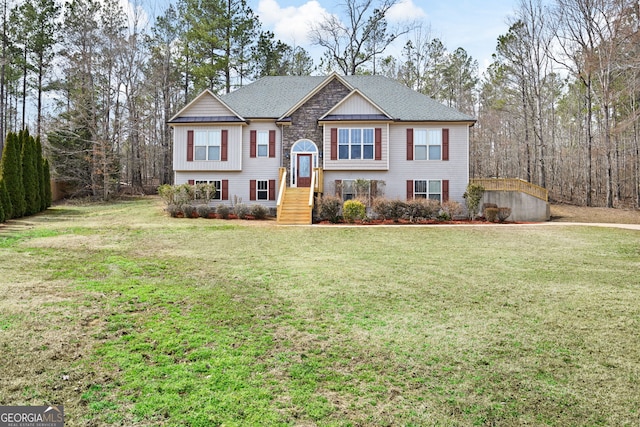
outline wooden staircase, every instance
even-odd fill
[[[287,187],[285,190],[281,205],[278,211],[277,223],[285,225],[310,225],[312,222],[312,208],[309,204],[310,188],[305,188]]]

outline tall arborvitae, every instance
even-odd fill
[[[0,199],[0,223],[2,223],[6,222],[6,217],[4,207],[2,202]]]
[[[12,218],[12,206],[10,196],[6,186],[4,180],[0,179],[0,205],[2,205],[4,213],[4,219],[5,221]]]
[[[48,159],[45,158],[43,164],[43,171],[44,179],[45,187],[44,185],[45,195],[45,209],[52,205],[52,194],[51,183],[50,168],[49,164]]]
[[[24,216],[26,210],[25,195],[23,180],[21,154],[21,145],[17,134],[10,132],[7,136],[5,143],[1,164],[2,177],[9,193],[12,209],[12,213],[10,218],[18,218]]]
[[[44,169],[44,159],[42,153],[42,146],[40,137],[38,136],[35,140],[36,167],[39,183],[39,191],[40,195],[39,200],[40,202],[39,211],[43,211],[47,209],[46,194],[46,186],[51,184],[46,180]]]
[[[19,139],[22,141],[22,173],[26,205],[25,215],[32,215],[40,211],[40,183],[39,172],[37,168],[35,140],[27,130],[22,130],[19,135]]]

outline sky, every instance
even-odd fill
[[[468,0],[402,0],[387,14],[390,23],[415,19],[423,23],[424,27],[430,30],[430,38],[439,38],[447,49],[452,52],[459,47],[465,48],[466,53],[478,61],[480,72],[484,71],[491,62],[491,56],[495,51],[498,36],[505,34],[509,29],[508,18],[512,15],[518,0],[485,0],[481,2]],[[247,0],[248,4],[260,18],[264,30],[272,31],[278,39],[292,46],[300,46],[309,51],[317,66],[322,50],[311,45],[308,36],[309,30],[314,23],[319,22],[327,13],[334,13],[340,16],[342,12],[341,0]],[[149,10],[151,15],[159,15],[172,0],[147,0],[153,7]],[[398,56],[407,39],[401,38],[389,53]]]

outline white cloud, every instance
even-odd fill
[[[416,20],[426,18],[427,15],[423,9],[414,4],[413,0],[401,0],[387,11],[387,20],[392,23],[397,23]]]
[[[313,25],[323,20],[328,13],[317,0],[312,0],[305,3],[300,6],[289,6],[282,9],[276,0],[260,0],[258,6],[257,12],[263,25],[274,33],[276,38],[290,45],[305,45],[309,43],[308,35],[310,30]]]

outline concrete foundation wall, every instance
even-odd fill
[[[546,221],[550,220],[550,207],[548,203],[540,199],[521,192],[513,191],[485,191],[479,207],[482,208],[483,203],[493,203],[501,207],[509,207],[513,211],[507,221]]]

